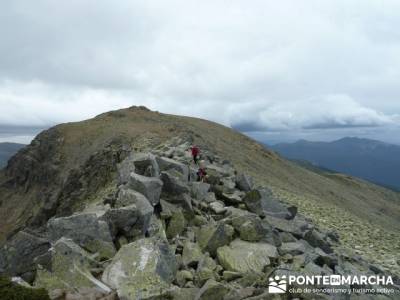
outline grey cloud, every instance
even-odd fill
[[[0,102],[0,124],[45,126],[59,122],[82,120],[108,110],[135,105],[145,105],[152,109],[207,118],[249,132],[268,130],[276,132],[335,128],[344,130],[363,127],[386,127],[399,123],[400,108],[398,79],[400,75],[400,37],[397,29],[400,25],[400,2],[387,0],[382,3],[359,1],[266,1],[256,0],[249,3],[238,1],[133,1],[123,0],[113,3],[103,0],[39,1],[5,0],[0,11]]]

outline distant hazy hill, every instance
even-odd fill
[[[9,158],[13,155],[20,149],[26,145],[14,143],[0,143],[0,168],[1,168],[5,167]]]
[[[305,160],[314,165],[358,177],[389,187],[400,190],[400,146],[389,144],[374,140],[347,137],[333,142],[312,142],[303,140],[293,143],[282,143],[270,147],[277,151],[286,158],[298,160]]]

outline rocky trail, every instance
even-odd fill
[[[313,275],[389,275],[386,271],[353,253],[342,250],[340,238],[337,232],[324,230],[302,215],[295,206],[285,202],[267,187],[255,186],[251,177],[237,172],[230,162],[204,149],[201,154],[206,166],[208,176],[206,182],[197,182],[197,166],[192,163],[188,149],[190,142],[177,138],[145,152],[132,152],[118,166],[118,179],[108,194],[87,204],[85,208],[68,216],[50,218],[44,227],[22,229],[12,236],[0,250],[0,273],[15,277],[26,286],[46,289],[51,299],[122,299],[185,299],[224,300],[289,299],[395,299],[400,295],[350,295],[293,293],[271,295],[268,291],[270,277],[292,274]],[[392,288],[399,289],[400,279],[393,274],[395,284]]]

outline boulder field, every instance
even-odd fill
[[[297,208],[286,204],[275,196],[267,186],[255,186],[252,178],[244,174],[238,174],[230,162],[205,151],[202,155],[208,175],[204,183],[197,180],[197,166],[192,163],[187,151],[188,143],[176,141],[145,153],[133,152],[118,165],[117,183],[112,198],[98,199],[82,210],[67,216],[50,218],[46,227],[23,229],[15,233],[0,250],[0,274],[12,277],[20,277],[20,281],[33,288],[43,288],[47,290],[51,299],[124,299],[229,300],[252,299],[343,299],[334,294],[281,294],[271,295],[268,291],[270,277],[293,274],[324,275],[381,275],[385,273],[378,267],[370,264],[358,256],[346,254],[336,250],[341,241],[336,232],[328,231],[316,227],[313,222],[297,212]],[[350,299],[399,299],[386,295],[354,295]],[[395,289],[400,281],[395,277]]]

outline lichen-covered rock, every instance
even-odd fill
[[[177,209],[173,211],[172,210],[172,214],[168,224],[166,232],[167,238],[171,239],[172,238],[176,236],[181,234],[185,228],[186,224],[186,222],[182,209]]]
[[[197,243],[186,241],[183,248],[182,257],[182,262],[185,266],[190,267],[196,267],[201,259],[202,259],[203,255],[199,246]]]
[[[137,192],[130,189],[121,189],[119,193],[115,204],[115,208],[121,208],[126,206],[135,205],[136,209],[136,217],[137,219],[134,226],[134,235],[138,234],[141,235],[145,234],[147,232],[150,222],[151,217],[153,214],[154,209],[153,207],[145,196]]]
[[[201,201],[205,199],[207,196],[210,189],[210,184],[202,182],[192,182],[190,186],[191,188],[191,196],[196,199]]]
[[[119,208],[132,205],[136,205],[139,203],[143,203],[147,202],[150,203],[146,197],[142,194],[134,190],[130,189],[126,186],[124,186],[119,190],[117,198],[114,204],[114,208]]]
[[[128,185],[131,188],[144,195],[150,202],[153,206],[159,203],[163,183],[160,179],[156,178],[152,178],[140,175],[135,173],[131,173]]]
[[[149,237],[153,237],[157,238],[166,239],[166,235],[165,228],[163,221],[154,215],[152,215],[150,219],[150,220],[147,232],[147,236]]]
[[[11,276],[21,276],[25,281],[32,282],[36,268],[34,261],[35,258],[45,253],[50,248],[50,244],[48,240],[36,236],[25,231],[19,231],[0,248],[0,274],[3,274]]]
[[[113,256],[116,251],[113,243],[113,239],[110,232],[108,224],[105,221],[99,220],[95,214],[81,213],[67,217],[53,218],[48,221],[48,227],[49,237],[51,241],[56,241],[62,237],[70,238],[81,247],[90,252],[99,254],[100,258],[109,258]]]
[[[160,175],[160,179],[162,180],[163,184],[163,188],[162,190],[164,196],[166,194],[171,195],[179,195],[187,193],[189,193],[189,188],[187,184],[182,179],[179,172],[178,172],[174,170],[169,170],[171,171],[162,171]]]
[[[265,243],[252,243],[236,239],[228,246],[220,247],[217,251],[217,257],[219,262],[224,268],[226,270],[242,273],[254,272],[258,273],[263,271],[264,267],[270,265],[270,258],[278,258],[278,252],[275,246]]]
[[[130,175],[131,173],[135,171],[135,166],[133,160],[133,154],[129,155],[118,165],[119,184],[125,184],[129,181]]]
[[[222,186],[223,188],[223,192],[226,193],[232,193],[236,190],[235,188],[236,186],[235,179],[230,177],[225,177],[221,179]]]
[[[50,291],[58,289],[74,291],[80,288],[94,288],[102,292],[110,293],[111,289],[106,285],[95,278],[90,272],[90,268],[97,266],[97,263],[91,259],[89,253],[74,243],[71,239],[62,238],[54,243],[53,247],[48,251],[51,253],[51,262],[49,270],[39,266],[35,282],[35,286],[44,288]]]
[[[131,159],[135,167],[134,172],[141,175],[149,177],[158,177],[160,170],[159,166],[157,162],[156,158],[153,154],[149,153],[133,153],[135,154],[131,155]]]
[[[333,251],[332,247],[331,246],[324,235],[316,230],[314,229],[305,233],[304,238],[311,246],[320,248],[321,249],[327,253],[332,253]]]
[[[219,300],[224,299],[224,296],[229,293],[230,289],[229,287],[212,279],[209,279],[203,286],[196,295],[195,300]]]
[[[262,189],[256,189],[249,192],[246,195],[243,199],[243,201],[249,211],[258,214],[262,216],[268,215],[279,218],[290,219],[294,218],[294,215],[290,212],[287,209],[281,202],[274,197],[271,191],[267,187]]]
[[[176,277],[176,281],[180,287],[183,287],[186,283],[188,281],[193,281],[194,278],[192,273],[190,271],[186,270],[180,270],[182,271],[178,271]]]
[[[186,181],[188,180],[189,172],[189,167],[186,165],[182,163],[172,159],[165,157],[156,157],[157,161],[160,168],[160,171],[165,171],[174,170],[180,173],[180,175],[181,179]]]
[[[20,300],[18,299],[25,300],[50,300],[48,293],[45,289],[32,288],[32,287],[28,285],[26,286],[19,283],[9,278],[4,276],[0,276],[0,299],[9,300],[15,300],[13,299]]]
[[[255,242],[262,240],[265,237],[273,230],[267,223],[262,221],[257,215],[248,213],[249,214],[244,214],[240,215],[240,211],[236,211],[237,215],[231,215],[229,218],[233,226],[238,232],[241,239],[246,241]]]
[[[303,254],[306,250],[305,245],[299,242],[287,242],[289,243],[284,243],[280,246],[279,251],[281,255],[290,254],[294,256],[297,255]]]
[[[244,195],[243,192],[236,190],[232,191],[234,192],[228,192],[222,191],[218,194],[218,198],[225,202],[227,204],[232,205],[236,205],[242,203],[243,201],[242,199]]]
[[[139,235],[144,233],[142,228],[139,228],[139,230],[134,230],[134,227],[138,219],[136,206],[134,205],[118,208],[114,208],[107,211],[101,218],[102,220],[106,221],[109,225],[110,230],[113,237],[115,238],[117,234],[121,234],[126,237],[131,237]]]
[[[292,234],[296,237],[298,238],[302,238],[307,231],[313,226],[302,219],[296,216],[294,219],[290,220],[283,219],[270,216],[266,216],[265,220],[275,228],[279,230],[279,231],[286,232]]]
[[[200,287],[203,286],[204,283],[210,279],[215,279],[215,273],[210,268],[204,267],[199,269],[198,269],[195,275],[194,281],[195,281],[196,286]]]
[[[253,179],[249,176],[245,174],[240,174],[236,176],[236,186],[242,191],[249,192],[253,187]]]
[[[197,240],[200,246],[203,251],[208,251],[210,254],[215,255],[218,248],[228,244],[232,239],[233,233],[234,235],[234,230],[232,226],[226,224],[220,223],[211,223],[204,226],[200,227],[196,234]]]
[[[177,267],[175,256],[168,245],[167,241],[156,238],[144,238],[123,246],[115,256],[110,264],[105,270],[102,276],[102,280],[111,287],[117,290],[118,296],[122,299],[138,299],[160,295],[164,291],[170,287],[176,275]]]

